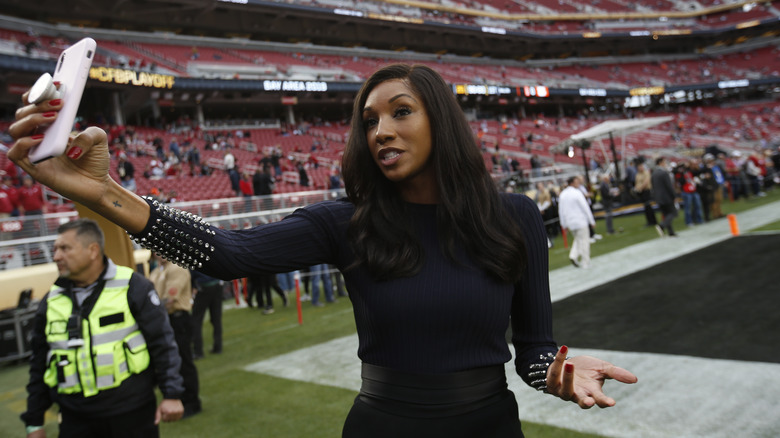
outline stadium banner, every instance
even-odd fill
[[[175,80],[175,76],[125,69],[99,66],[90,68],[89,79],[105,82],[123,85],[130,85],[154,88],[162,88],[169,89],[173,87]]]

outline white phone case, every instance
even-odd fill
[[[45,130],[43,141],[31,149],[28,156],[34,164],[62,154],[67,146],[68,139],[72,129],[95,52],[96,42],[90,38],[85,38],[61,52],[52,80],[60,83],[59,92],[59,98],[63,99],[64,106],[59,112],[57,119]]]

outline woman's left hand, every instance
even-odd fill
[[[602,389],[605,379],[614,379],[623,383],[636,383],[638,379],[635,375],[628,371],[603,360],[588,356],[577,356],[566,360],[567,346],[562,346],[557,353],[554,361],[548,369],[547,378],[547,392],[563,399],[577,403],[582,409],[588,409],[596,405],[603,408],[615,405],[616,401],[603,393]]]

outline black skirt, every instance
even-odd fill
[[[503,365],[488,367],[448,374],[421,374],[401,372],[363,363],[362,387],[346,420],[342,438],[400,438],[433,437],[460,438],[523,438],[515,395],[508,389]]]

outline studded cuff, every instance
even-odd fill
[[[142,197],[150,205],[150,217],[144,230],[137,234],[129,234],[132,239],[142,247],[150,250],[168,260],[187,269],[197,269],[210,260],[211,254],[215,249],[211,240],[216,233],[211,225],[202,218],[191,213],[172,208],[149,197]]]
[[[528,378],[527,380],[532,387],[539,391],[545,391],[547,388],[546,382],[547,370],[554,361],[555,357],[553,353],[549,352],[545,355],[540,354],[537,361],[530,364],[527,374]]]

